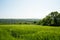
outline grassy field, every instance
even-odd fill
[[[48,26],[50,27],[46,26],[34,25],[0,25],[0,40],[60,40],[60,27],[54,27]]]

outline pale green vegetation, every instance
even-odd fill
[[[46,26],[34,25],[0,25],[0,40],[60,40],[60,27],[54,27],[48,26],[50,27]]]

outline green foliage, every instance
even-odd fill
[[[36,22],[37,25],[41,25],[42,21],[43,20],[40,20]]]
[[[60,27],[56,27],[46,26],[34,25],[0,25],[0,40],[60,40]]]
[[[36,24],[36,22],[40,19],[0,19],[0,24]]]
[[[59,14],[56,10],[55,12],[52,12],[44,18],[42,20],[41,25],[45,25],[56,26],[60,26],[60,12]]]

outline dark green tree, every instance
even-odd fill
[[[44,18],[42,19],[41,24],[42,25],[48,25],[55,26],[60,25],[60,14],[56,11],[54,12],[52,12]],[[59,23],[59,24],[58,25],[58,23]]]
[[[58,12],[56,10],[55,12],[51,12],[50,14],[52,21],[51,20],[51,25],[55,25],[57,24],[57,20]],[[53,24],[52,23],[53,21]]]

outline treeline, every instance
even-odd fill
[[[0,24],[35,24],[35,22],[36,22],[40,19],[0,19]]]
[[[54,12],[52,12],[45,17],[46,18],[40,19],[0,19],[0,24],[30,24],[41,25],[54,26],[60,26],[60,13],[56,11]]]
[[[43,25],[54,26],[60,26],[60,12],[59,14],[56,10],[55,12],[52,12],[46,16],[46,17],[42,19],[38,22],[36,23],[39,25]]]

